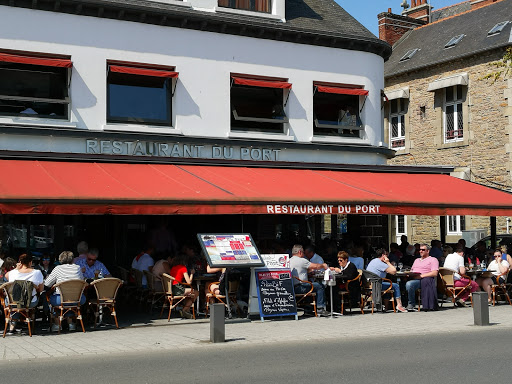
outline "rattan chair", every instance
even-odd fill
[[[33,316],[35,312],[35,308],[18,308],[18,306],[13,299],[12,294],[12,290],[15,282],[7,282],[0,286],[0,300],[4,310],[5,322],[5,326],[3,336],[5,338],[10,322],[12,318],[12,315],[18,313],[22,321],[26,322],[27,324],[30,337],[32,336],[32,330],[31,323],[33,320]]]
[[[50,322],[52,323],[54,315],[53,311],[56,310],[58,314],[59,326],[59,335],[60,332],[62,321],[64,317],[67,313],[72,312],[80,322],[83,332],[85,332],[81,311],[81,306],[80,301],[85,288],[88,284],[84,280],[74,279],[58,283],[53,286],[52,289],[59,289],[61,303],[57,306],[53,306],[52,310],[50,310]]]
[[[165,300],[165,292],[163,286],[162,279],[156,275],[144,269],[144,276],[146,277],[148,288],[147,301],[150,307],[150,311],[152,311],[154,305],[157,303]]]
[[[314,287],[312,282],[302,280],[295,276],[292,277],[297,280],[302,284],[310,284],[311,286],[308,292],[302,293],[295,293],[296,303],[298,307],[304,307],[308,305],[312,305],[315,317],[318,317],[317,310],[316,297],[316,293],[313,291]]]
[[[149,292],[148,288],[143,286],[143,277],[144,275],[142,271],[132,268],[130,271],[133,276],[135,280],[136,290],[136,301],[137,299],[139,306],[147,300],[147,296]]]
[[[209,310],[209,305],[214,303],[216,301],[223,304],[228,309],[225,292],[220,292],[217,294],[210,288],[214,285],[220,285],[220,282],[211,282],[208,286],[206,294],[206,300],[205,317],[208,316]],[[228,282],[228,296],[231,304],[233,302],[233,307],[239,309],[237,301],[237,296],[240,284],[240,280],[234,280]]]
[[[174,295],[172,291],[172,286],[175,279],[171,276],[165,273],[162,276],[162,281],[166,299],[167,299],[169,307],[168,320],[169,322],[170,320],[172,310],[178,306],[181,302],[190,297],[189,295]],[[183,282],[179,284],[191,288],[193,287],[190,284]],[[192,307],[192,315],[195,320],[195,309],[193,304]],[[162,306],[161,315],[162,317],[165,306]]]
[[[448,268],[440,267],[439,269],[438,282],[441,286],[438,286],[438,291],[441,291],[446,297],[451,298],[453,304],[455,305],[456,300],[466,291],[471,291],[471,279],[465,275],[460,276],[468,280],[468,284],[462,287],[455,287],[454,282],[454,271]],[[472,304],[472,295],[470,295],[471,302]],[[441,300],[441,307],[443,302]]]
[[[495,306],[496,302],[496,296],[503,295],[505,296],[510,306],[512,303],[508,293],[508,290],[511,286],[511,284],[506,283],[508,274],[510,272],[506,272],[501,274],[495,277],[497,282],[498,283],[491,285],[491,290],[493,306]],[[504,282],[500,282],[500,278],[502,278]]]
[[[363,306],[371,303],[372,315],[375,309],[375,305],[377,304],[381,305],[382,310],[385,311],[385,306],[382,302],[383,295],[390,295],[390,299],[388,299],[392,302],[393,310],[396,313],[396,306],[394,296],[394,291],[391,280],[381,277],[367,270],[363,270],[362,272],[365,276],[367,282],[365,286],[362,287],[363,302]],[[386,290],[382,290],[382,282],[388,282],[390,286]]]
[[[345,315],[345,302],[348,300],[350,314],[352,311],[352,306],[350,301],[351,297],[351,286],[350,288],[351,282],[353,287],[356,283],[359,288],[359,302],[361,313],[364,314],[364,303],[363,298],[361,294],[362,272],[363,271],[359,270],[359,274],[356,278],[349,280],[345,282],[345,290],[339,291],[339,295],[341,296],[341,313]]]
[[[118,323],[115,307],[117,294],[119,289],[123,283],[120,279],[111,277],[96,280],[91,282],[91,286],[93,286],[96,292],[96,301],[91,301],[90,305],[94,307],[94,312],[95,316],[94,325],[96,327],[99,314],[101,309],[106,308],[110,310],[111,314],[114,318],[116,328],[119,328]]]

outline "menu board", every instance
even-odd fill
[[[256,270],[257,287],[260,316],[263,317],[297,315],[296,302],[293,287],[292,275],[290,269],[284,270]]]
[[[250,234],[197,234],[199,242],[207,258],[208,264],[212,267],[219,267],[223,268],[230,267],[259,267],[265,265],[254,243]]]

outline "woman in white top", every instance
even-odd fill
[[[480,277],[475,280],[488,294],[488,301],[491,302],[491,286],[497,283],[498,276],[509,271],[510,265],[507,260],[502,260],[502,252],[500,248],[496,248],[493,255],[494,259],[487,268],[488,271],[492,272],[493,276],[489,278]],[[505,281],[507,279],[500,276],[500,283]]]
[[[43,282],[43,276],[41,271],[32,268],[32,256],[27,254],[22,254],[19,258],[16,268],[6,273],[5,277],[9,282],[13,282],[17,280],[31,281],[34,285],[30,307],[33,308],[37,306],[38,300],[37,293],[42,291],[44,287]],[[16,324],[17,318],[19,318],[19,314],[13,315],[13,320],[10,326],[9,333],[10,335],[14,331]]]
[[[85,280],[80,266],[76,264],[73,264],[74,256],[71,251],[63,251],[59,256],[59,261],[61,264],[55,267],[45,280],[43,285],[50,287],[58,283],[75,279]],[[57,288],[50,298],[50,304],[53,306],[58,306],[61,302],[60,293]],[[75,330],[76,326],[72,321],[71,317],[67,318],[69,330]],[[58,320],[55,316],[55,324],[52,325],[52,331],[56,332],[59,331]],[[86,300],[85,296],[81,295],[80,305],[84,305]]]

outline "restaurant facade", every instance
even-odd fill
[[[451,177],[451,166],[390,166],[385,163],[395,155],[384,143],[383,115],[384,63],[391,53],[390,45],[377,39],[334,2],[315,0],[234,1],[214,0],[128,2],[124,1],[0,1],[0,11],[4,17],[0,39],[0,215],[2,249],[13,256],[25,251],[58,253],[84,240],[100,249],[100,258],[111,266],[129,264],[141,242],[162,225],[172,230],[179,244],[192,241],[197,233],[220,232],[251,232],[256,241],[283,239],[293,241],[305,238],[318,241],[323,235],[347,231],[355,237],[369,239],[375,246],[388,243],[389,214],[447,215],[469,213],[486,217],[512,214],[512,197],[508,194]],[[463,188],[461,195],[447,199],[444,188]]]

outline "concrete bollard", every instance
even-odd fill
[[[473,304],[474,320],[474,325],[485,326],[489,325],[489,315],[488,296],[487,292],[474,292],[472,295]]]
[[[222,304],[212,304],[210,307],[210,341],[213,343],[225,342],[225,306]]]

